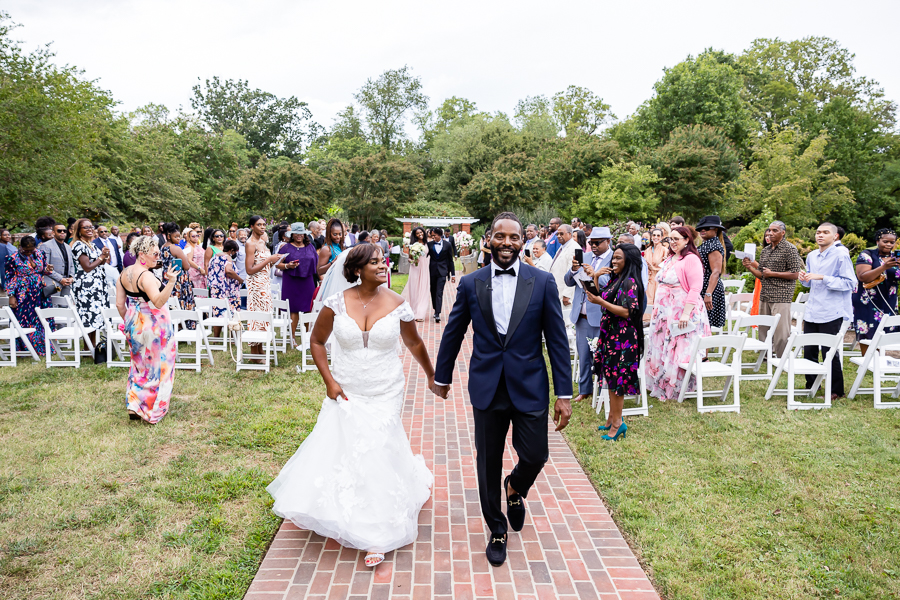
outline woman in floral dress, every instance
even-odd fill
[[[693,240],[692,232],[684,226],[672,229],[669,239],[670,257],[663,263],[657,276],[658,288],[650,325],[650,343],[646,363],[647,384],[650,394],[664,401],[677,398],[686,372],[677,365],[689,362],[691,345],[696,337],[708,337],[711,333],[705,306],[701,298],[703,279],[703,267]],[[672,331],[675,327],[683,332],[677,335]],[[688,389],[693,390],[693,380]]]
[[[239,248],[237,241],[227,240],[224,244],[224,250],[213,257],[209,264],[208,279],[210,298],[227,300],[232,314],[237,313],[241,308],[240,288],[243,282],[235,270],[233,261],[237,256]],[[215,308],[211,316],[218,318],[224,315],[223,309]],[[220,327],[213,327],[213,337],[220,337]]]
[[[27,335],[37,354],[45,356],[45,332],[36,313],[36,308],[49,308],[52,304],[50,299],[44,297],[42,276],[51,274],[52,267],[48,265],[43,252],[37,251],[35,239],[29,235],[21,239],[19,250],[8,257],[6,268],[7,290],[10,306],[22,328],[35,328],[34,333]],[[24,343],[18,339],[17,344],[17,351],[27,350]]]
[[[188,272],[193,288],[198,289],[207,289],[206,271],[204,257],[205,251],[200,242],[200,233],[195,229],[189,227],[182,230],[182,238],[185,243],[183,249],[186,256],[190,257],[192,264]]]
[[[861,351],[865,353],[883,317],[898,314],[898,281],[900,281],[900,261],[890,256],[896,246],[897,236],[895,232],[889,229],[881,229],[876,232],[876,249],[864,249],[859,255],[856,262],[856,274],[859,280],[856,291],[852,294],[852,301],[854,314],[853,327],[856,332]],[[874,286],[867,289],[866,286],[876,282]]]
[[[181,310],[196,310],[196,305],[193,290],[193,284],[190,278],[189,269],[200,267],[178,246],[181,236],[176,223],[164,223],[163,232],[166,242],[160,250],[160,263],[164,272],[163,283],[168,283],[167,273],[174,264],[174,259],[180,259],[183,267],[178,272],[174,290],[172,295],[178,299]],[[188,320],[184,322],[187,329],[194,330],[198,323],[194,320]]]
[[[607,286],[596,296],[585,290],[588,300],[604,308],[599,328],[598,345],[594,353],[594,372],[607,384],[610,400],[610,408],[606,425],[599,428],[614,434],[602,436],[603,440],[615,440],[626,435],[627,426],[622,419],[625,395],[640,394],[639,369],[643,349],[643,329],[642,320],[645,307],[645,295],[641,279],[642,259],[640,250],[634,244],[622,244],[613,254],[611,266],[598,269],[594,274],[595,284],[600,276],[608,274],[612,276]]]
[[[130,419],[143,421],[152,424],[158,423],[167,413],[174,382],[176,347],[174,340],[174,329],[170,319],[167,302],[178,280],[177,271],[171,266],[166,273],[168,283],[163,287],[150,270],[156,267],[160,256],[160,252],[155,236],[142,236],[133,241],[130,252],[138,257],[135,264],[123,270],[116,284],[116,307],[124,322],[124,332],[130,351],[132,362],[127,383],[126,406]]]
[[[104,322],[102,311],[109,307],[109,294],[106,275],[101,266],[109,263],[109,248],[101,250],[92,243],[94,228],[89,219],[79,219],[73,226],[73,239],[71,247],[75,263],[75,274],[72,286],[72,292],[77,312],[85,328],[96,330],[89,334],[92,343],[96,345],[96,331],[103,330]]]

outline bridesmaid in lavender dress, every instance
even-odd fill
[[[420,257],[417,266],[410,260],[408,281],[401,295],[410,305],[417,321],[422,321],[433,313],[431,299],[429,266],[430,260],[427,253]],[[427,248],[427,238],[423,227],[416,227],[411,233],[410,245],[419,242]],[[405,248],[403,253],[408,254],[410,249]]]

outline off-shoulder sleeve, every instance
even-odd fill
[[[336,314],[344,314],[345,310],[344,297],[343,291],[333,294],[324,300],[323,305],[331,309]]]
[[[408,301],[404,301],[397,309],[397,314],[401,321],[408,322],[415,320],[415,315]]]

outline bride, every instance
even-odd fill
[[[360,244],[347,251],[342,274],[350,283],[360,280],[360,284],[327,297],[311,335],[311,354],[324,380],[327,392],[315,427],[267,489],[274,499],[273,512],[292,521],[299,527],[333,539],[344,546],[366,551],[365,565],[373,567],[383,561],[385,553],[413,542],[418,535],[418,512],[430,496],[433,477],[421,455],[413,455],[400,418],[406,384],[398,347],[400,337],[427,376],[429,388],[433,386],[434,370],[416,326],[410,305],[396,293],[382,286],[388,273],[380,245]],[[333,371],[329,368],[325,344],[331,336]]]

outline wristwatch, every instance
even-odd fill
[[[712,295],[711,293],[705,293],[704,296],[709,297],[713,296]]]

